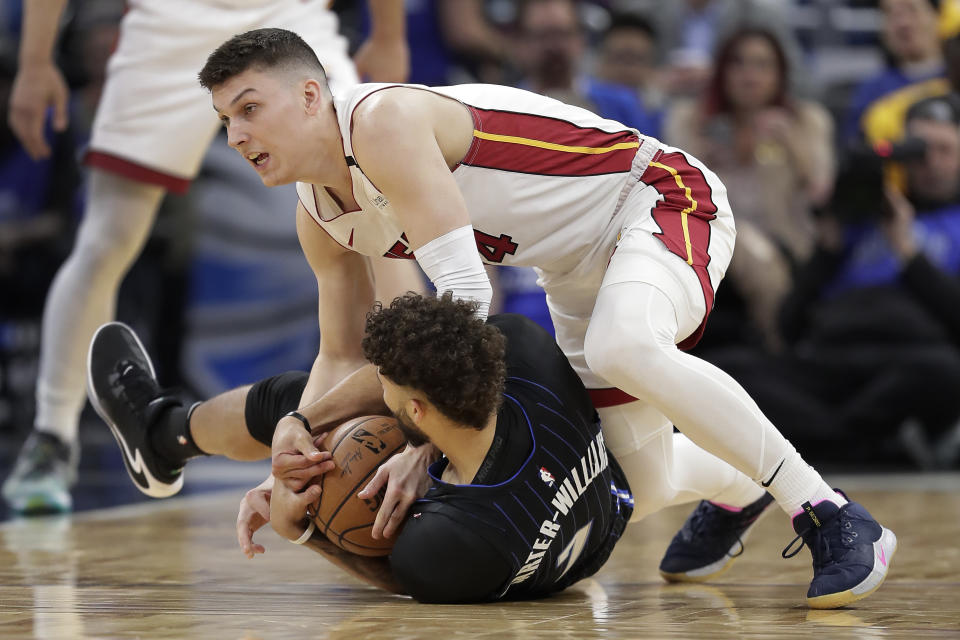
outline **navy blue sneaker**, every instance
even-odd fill
[[[88,356],[88,395],[92,405],[110,428],[119,445],[128,474],[138,489],[148,496],[159,498],[171,496],[179,492],[183,484],[182,468],[175,468],[153,452],[148,440],[148,427],[159,412],[173,404],[180,404],[176,398],[163,392],[159,387],[152,363],[136,334],[126,324],[111,322],[100,327],[92,339]]]
[[[661,576],[669,582],[703,582],[716,577],[729,568],[733,562],[744,550],[743,542],[756,522],[773,501],[773,497],[766,493],[757,500],[738,511],[731,511],[707,501],[701,501],[668,546],[659,568]]]
[[[802,505],[803,511],[793,517],[793,526],[798,535],[782,552],[784,558],[793,557],[806,545],[812,553],[814,576],[807,594],[808,606],[817,609],[829,609],[842,607],[868,596],[880,586],[886,578],[891,560],[897,548],[897,539],[893,532],[883,527],[859,503],[849,502],[841,507],[826,499],[814,506],[807,502]],[[802,538],[802,544],[790,553],[791,546]]]

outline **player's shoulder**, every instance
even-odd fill
[[[379,131],[386,129],[401,129],[412,120],[423,118],[429,111],[424,108],[434,101],[442,98],[434,94],[426,87],[421,85],[403,84],[370,83],[361,85],[353,91],[348,107],[350,111],[351,127],[356,135],[358,128],[367,128],[372,127]]]
[[[492,601],[511,576],[511,566],[497,549],[463,519],[471,516],[462,513],[459,518],[456,508],[441,508],[415,512],[407,520],[396,542],[390,557],[393,574],[405,591],[420,602],[439,603],[460,603]]]

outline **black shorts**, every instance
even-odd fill
[[[245,420],[248,431],[252,437],[270,447],[277,422],[288,412],[296,410],[300,405],[300,401],[309,376],[307,372],[291,371],[259,381],[251,387],[247,394],[245,408]]]

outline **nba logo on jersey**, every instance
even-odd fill
[[[541,467],[539,471],[540,475],[542,481],[550,487],[553,487],[555,482],[555,478],[545,467]]]

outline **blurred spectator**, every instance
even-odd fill
[[[736,29],[746,24],[763,26],[775,33],[785,48],[790,65],[795,68],[800,62],[800,50],[785,21],[785,12],[789,4],[780,0],[674,0],[667,2],[656,0],[621,0],[613,5],[618,8],[640,10],[654,18],[663,57],[661,61],[666,67],[666,91],[672,95],[696,96],[700,93],[708,81],[713,58],[719,42]]]
[[[567,103],[586,108],[600,115],[633,127],[642,128],[647,118],[634,92],[627,88],[586,77],[580,68],[587,46],[576,3],[572,0],[526,0],[520,4],[517,18],[519,60],[524,74],[520,84],[523,88],[555,98]]]
[[[664,96],[657,83],[657,70],[656,63],[657,41],[656,34],[650,22],[642,16],[624,13],[612,15],[610,24],[600,40],[597,75],[601,80],[634,89],[647,123],[637,127],[645,134],[658,138],[662,135]]]
[[[855,92],[841,132],[843,141],[848,142],[864,137],[869,142],[898,139],[902,136],[904,114],[911,105],[921,99],[947,93],[949,86],[945,78],[944,57],[938,32],[940,0],[880,0],[883,17],[881,35],[887,59],[887,67],[873,77],[865,80]]]
[[[730,35],[720,47],[708,89],[700,101],[679,101],[669,112],[664,141],[693,153],[716,171],[727,187],[738,228],[737,248],[727,274],[727,286],[735,289],[745,304],[748,316],[769,347],[777,347],[776,312],[791,285],[791,265],[810,256],[813,240],[812,208],[828,199],[834,175],[831,119],[821,105],[795,98],[790,91],[788,64],[783,48],[772,32],[764,28],[744,27]],[[740,332],[743,323],[736,321],[731,324]]]
[[[734,358],[722,364],[745,385],[764,411],[794,440],[830,440],[840,447],[855,441],[861,453],[868,457],[884,451],[871,448],[898,433],[911,438],[893,441],[898,449],[905,445],[915,461],[925,467],[955,465],[958,453],[954,436],[960,411],[960,284],[960,101],[952,97],[935,97],[918,103],[907,112],[907,134],[924,142],[927,148],[920,158],[905,161],[909,199],[889,188],[882,207],[879,195],[874,207],[857,210],[835,207],[835,218],[823,219],[817,252],[798,274],[796,288],[783,307],[784,334],[796,344],[795,355],[763,364],[748,358]],[[838,188],[856,189],[858,185],[838,183]]]
[[[483,0],[405,0],[406,30],[410,47],[410,74],[408,82],[430,86],[439,86],[471,81],[499,83],[503,81],[503,69],[509,57],[507,37],[488,21]],[[370,27],[369,11],[365,2],[362,6],[361,31],[368,35]]]

